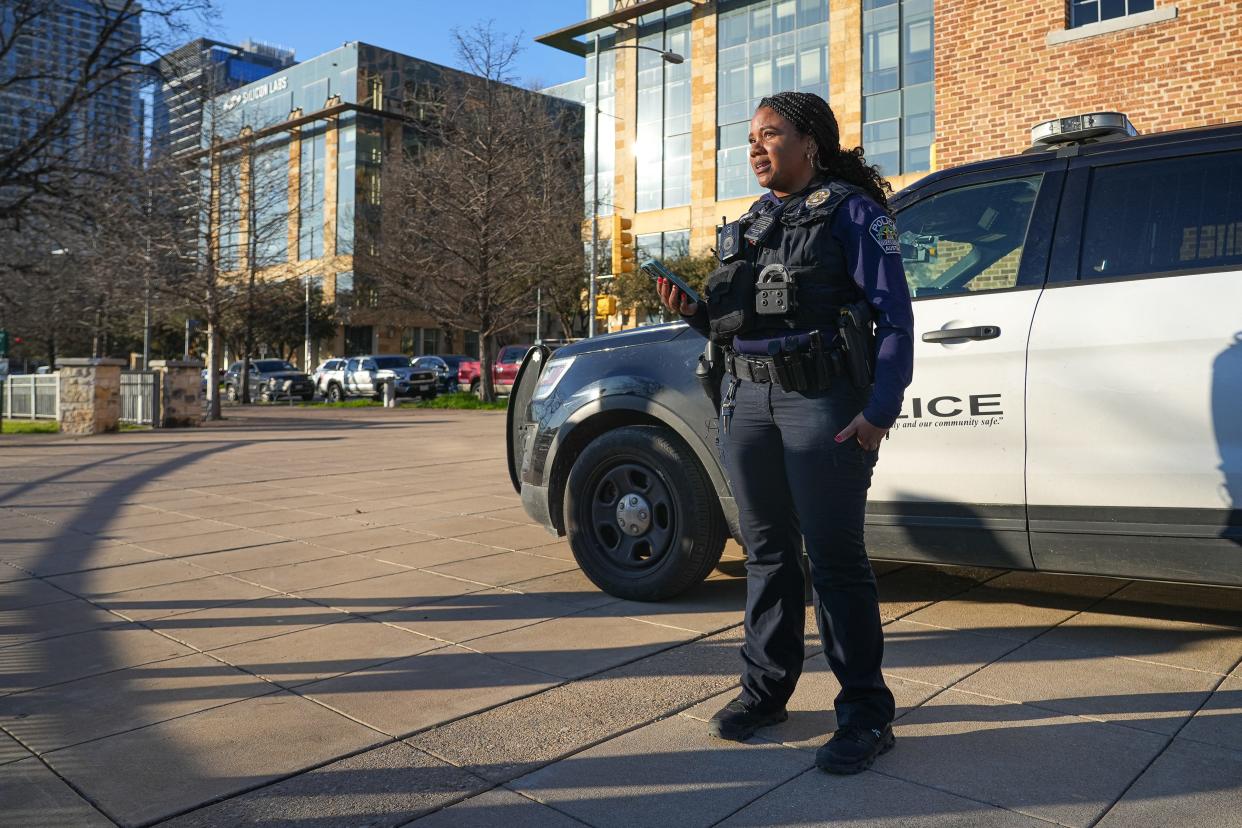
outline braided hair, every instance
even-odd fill
[[[785,91],[761,99],[758,108],[768,108],[792,123],[799,133],[810,136],[815,140],[817,149],[813,162],[816,170],[861,188],[886,211],[889,210],[887,196],[893,190],[875,165],[867,165],[861,145],[849,150],[841,148],[839,126],[832,110],[824,99],[812,93]]]

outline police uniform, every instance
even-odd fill
[[[768,192],[737,223],[723,227],[717,246],[722,260],[750,261],[755,275],[782,265],[791,287],[789,313],[758,315],[725,346],[727,373],[723,376],[720,442],[721,456],[736,499],[748,570],[741,700],[752,709],[782,710],[795,689],[804,661],[804,578],[800,559],[804,539],[816,598],[815,611],[828,661],[842,688],[835,701],[839,727],[885,728],[894,717],[894,700],[881,675],[883,644],[876,584],[863,539],[866,494],[879,452],[864,450],[853,436],[839,444],[833,439],[861,410],[876,427],[892,427],[912,372],[912,312],[893,220],[860,189],[836,180],[819,180],[782,200]],[[843,374],[836,337],[841,308],[864,299],[875,317],[874,386],[860,387]],[[688,322],[706,332],[713,293],[709,284],[708,303]],[[782,359],[798,371],[777,371]]]

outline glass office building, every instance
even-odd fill
[[[715,229],[723,216],[737,217],[761,192],[749,165],[748,124],[761,98],[777,91],[793,90],[817,93],[835,107],[845,146],[863,145],[871,162],[879,164],[896,188],[931,170],[933,134],[932,0],[736,0],[696,3],[674,0],[586,1],[587,20],[535,39],[583,57],[587,66],[582,85],[588,131],[586,149],[587,216],[620,213],[632,219],[638,258],[707,252],[715,243]],[[600,101],[599,205],[590,200],[594,169],[592,125],[595,94]],[[596,93],[594,47],[599,36],[601,78]],[[684,59],[679,63],[666,62],[659,53],[672,51]]]
[[[205,39],[197,39],[166,55],[152,65],[155,75],[152,84],[152,146],[155,151],[179,156],[200,148],[204,104],[218,95],[257,81],[292,65],[295,57],[293,51],[251,41],[236,45]]]
[[[215,254],[223,271],[242,269],[247,255],[265,279],[307,279],[322,287],[325,300],[334,302],[343,324],[332,342],[322,343],[313,357],[407,350],[417,355],[430,348],[477,355],[478,337],[459,331],[452,340],[435,319],[419,314],[396,320],[386,311],[373,278],[355,264],[355,253],[379,227],[383,193],[384,155],[402,151],[416,139],[406,102],[414,90],[443,83],[455,70],[356,41],[281,70],[215,98],[204,115],[201,141],[205,154],[203,179],[212,181],[219,217]]]
[[[102,13],[98,0],[58,0],[42,10],[0,56],[0,78],[14,79],[32,75],[38,80],[0,83],[0,147],[15,146],[17,136],[29,136],[60,106],[81,78],[80,69],[89,58],[104,65],[114,61],[136,59],[142,36],[138,15],[127,14],[118,26],[116,14]],[[138,78],[133,74],[111,80],[74,114],[70,128],[54,142],[53,151],[68,151],[84,155],[109,152],[110,145],[119,139],[137,146],[142,136],[143,111]],[[16,11],[0,4],[0,32],[7,36],[13,31],[10,15]],[[99,56],[91,57],[107,27],[117,27],[102,45]]]

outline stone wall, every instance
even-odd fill
[[[203,393],[201,375],[203,363],[196,361],[166,360],[153,360],[150,367],[160,375],[160,409],[157,420],[157,426],[169,428],[198,426],[202,418]]]
[[[57,364],[60,380],[60,431],[64,434],[87,435],[118,430],[121,412],[120,389],[121,370],[125,362],[119,359],[88,359],[71,358],[58,360]]]

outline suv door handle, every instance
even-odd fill
[[[922,342],[937,342],[948,340],[968,339],[973,340],[984,340],[997,338],[1000,334],[1000,327],[992,325],[945,329],[927,332],[922,335]]]

